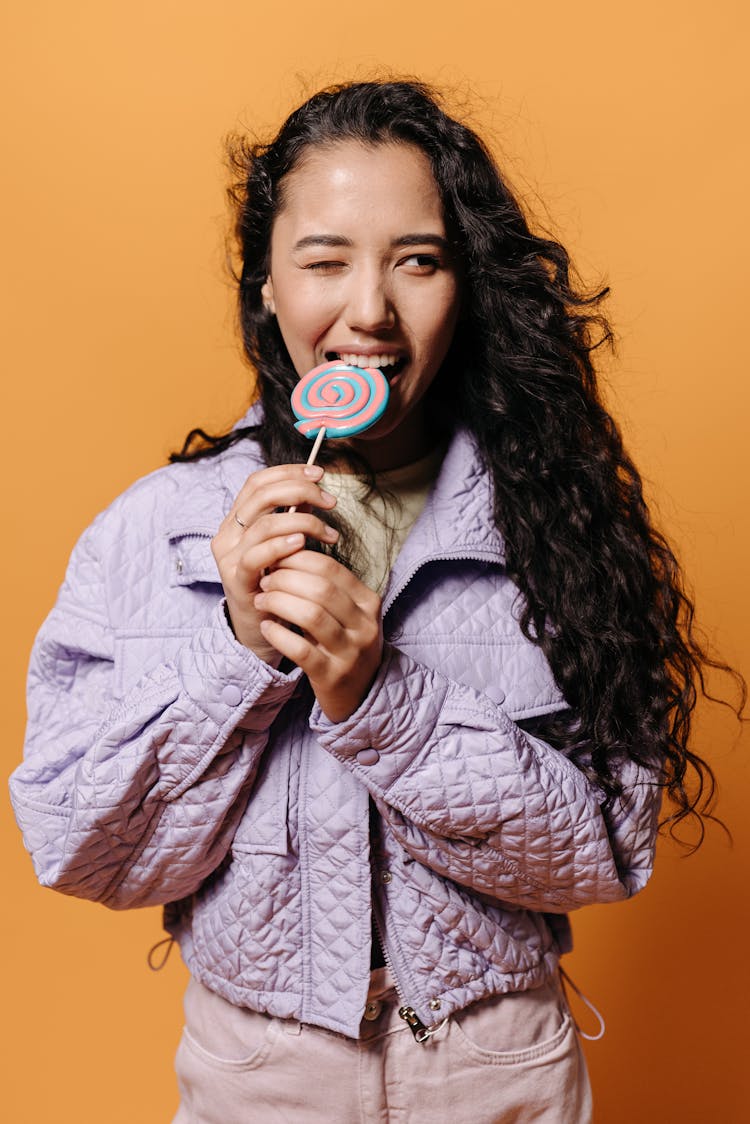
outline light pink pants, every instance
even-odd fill
[[[398,1013],[399,1001],[384,968],[374,973],[359,1041],[291,1020],[280,1020],[235,1007],[193,980],[185,996],[186,1023],[175,1061],[182,1103],[172,1124],[390,1124],[527,1124],[590,1124],[591,1096],[585,1064],[573,1022],[557,978],[539,989],[487,999],[451,1017],[425,1045],[418,1044]]]

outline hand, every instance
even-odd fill
[[[288,555],[280,560],[274,570],[260,579],[261,592],[254,597],[255,607],[265,614],[260,624],[261,632],[271,646],[298,665],[306,674],[322,710],[331,721],[338,722],[348,717],[359,707],[371,685],[381,661],[383,642],[380,598],[344,566],[329,556],[306,550]],[[281,622],[287,622],[302,630],[301,636]]]
[[[251,649],[261,658],[275,666],[283,654],[267,639],[260,626],[268,615],[255,605],[254,598],[259,591],[262,574],[305,546],[305,535],[328,545],[337,541],[338,533],[320,518],[301,508],[313,506],[319,509],[333,509],[336,499],[321,488],[318,483],[323,474],[322,467],[299,465],[276,466],[253,473],[243,486],[211,545],[223,585],[231,626],[238,641]],[[293,505],[299,509],[294,512],[281,510]]]

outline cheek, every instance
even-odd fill
[[[437,307],[433,307],[432,315],[423,320],[423,339],[431,346],[442,351],[446,351],[453,337],[458,319],[460,304],[455,292],[447,293]]]
[[[315,342],[330,324],[334,314],[334,301],[323,299],[319,293],[306,293],[303,285],[295,289],[293,293],[286,294],[283,301],[276,300],[277,317],[282,334],[295,335],[300,341]]]
[[[297,303],[289,307],[280,306],[277,301],[276,316],[278,326],[287,349],[296,367],[309,368],[311,354],[322,331],[323,319],[311,310]]]

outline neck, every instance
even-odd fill
[[[398,469],[421,459],[426,456],[439,445],[445,434],[436,426],[427,424],[423,410],[415,409],[404,421],[393,430],[381,436],[377,433],[379,426],[374,427],[372,436],[366,434],[352,440],[351,447],[366,460],[374,472],[383,472]]]

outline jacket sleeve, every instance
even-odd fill
[[[11,777],[10,788],[17,818],[41,884],[117,908],[160,904],[190,895],[224,858],[245,807],[273,719],[293,692],[297,676],[280,674],[234,640],[220,604],[209,622],[197,628],[171,663],[164,663],[145,676],[124,698],[114,701],[114,642],[106,614],[102,573],[90,529],[76,548],[56,606],[41,629],[33,649],[28,682],[28,724],[24,760]]]
[[[449,680],[396,649],[387,647],[377,679],[360,708],[345,722],[331,724],[316,705],[310,721],[321,745],[361,778],[403,849],[414,859],[446,877],[498,901],[545,912],[564,912],[582,905],[624,899],[644,886],[651,872],[661,791],[655,776],[628,760],[621,768],[622,797],[610,805],[582,771],[557,750],[521,730],[500,707],[474,689]]]

